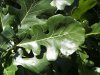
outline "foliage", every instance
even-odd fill
[[[100,9],[100,1],[98,0],[62,0],[61,3],[57,0],[15,0],[17,1],[9,0],[1,0],[0,3],[0,75],[74,75],[99,75],[100,73],[100,43]]]

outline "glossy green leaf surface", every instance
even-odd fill
[[[41,45],[45,47],[46,48],[45,57],[45,61],[46,63],[42,65],[48,65],[47,61],[53,61],[57,60],[59,53],[60,53],[66,57],[67,57],[73,53],[77,50],[79,45],[81,45],[84,41],[84,29],[79,22],[75,20],[70,17],[63,17],[65,16],[58,14],[60,15],[57,15],[50,17],[46,23],[47,24],[41,25],[37,25],[37,24],[33,26],[31,30],[30,30],[32,37],[31,39],[26,39],[25,37],[24,41],[20,42],[17,46],[19,46],[25,48],[28,53],[32,50],[32,51],[35,56],[40,55],[41,51],[42,51],[41,46]],[[28,60],[27,59],[25,64],[24,61],[20,64],[17,65],[21,65],[36,72],[41,71],[37,69],[36,71],[35,67],[36,65],[32,67],[31,64],[27,63],[29,62],[27,61],[31,59],[29,57]],[[17,60],[18,57],[17,56],[15,63],[20,63]],[[41,60],[37,60],[37,62],[42,62],[43,57]],[[34,57],[33,58],[33,64],[35,64],[34,61]],[[43,32],[46,31],[47,31],[48,29],[48,33]],[[35,58],[35,59],[39,59],[37,58]],[[37,64],[40,65],[40,64],[41,63]],[[21,59],[23,60],[25,59]],[[43,69],[43,66],[42,67]]]
[[[25,50],[30,50],[32,49],[34,54],[35,52],[37,56],[38,55],[39,55],[41,50],[40,49],[40,45],[44,45],[46,47],[47,51],[47,56],[48,60],[50,60],[49,58],[50,56],[49,55],[51,50],[51,54],[55,53],[54,54],[54,58],[52,54],[51,57],[52,55],[51,60],[56,60],[58,55],[59,50],[62,51],[60,52],[66,56],[70,55],[71,54],[75,51],[76,51],[79,45],[83,43],[82,39],[83,41],[84,39],[84,28],[82,28],[81,24],[70,17],[65,17],[61,15],[56,15],[48,19],[47,23],[45,25],[46,27],[40,25],[36,25],[32,27],[32,30],[30,30],[32,36],[33,35],[34,35],[32,39],[32,41],[25,42],[25,41],[17,45],[25,48],[27,49]],[[46,31],[47,30],[50,32],[47,34],[45,34],[43,30],[45,30],[42,28],[46,28],[47,27]],[[70,51],[72,50],[72,53],[68,53],[67,50]],[[77,31],[76,29],[77,26]]]
[[[100,59],[100,35],[99,37],[100,31],[100,4],[99,0],[0,0],[0,75],[99,75],[100,71],[100,60],[97,59]]]

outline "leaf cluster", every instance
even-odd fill
[[[71,5],[66,5],[64,9],[65,10],[57,10],[57,8],[50,5],[50,4],[52,0],[0,0],[0,75],[99,75],[100,73],[100,25],[100,1],[98,0],[67,0],[69,1],[66,1],[71,3]]]

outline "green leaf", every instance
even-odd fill
[[[15,75],[16,70],[17,72],[17,67],[14,65],[12,64],[6,68],[4,68],[4,75]]]
[[[11,40],[14,34],[13,27],[11,26],[14,22],[14,18],[16,18],[14,16],[9,14],[10,13],[4,14],[2,12],[1,17],[1,23],[3,31],[1,33],[4,37],[10,40],[10,38]]]
[[[21,57],[20,56],[15,59],[15,64],[17,65],[21,65],[26,68],[38,73],[42,71],[49,63],[48,61],[55,61],[60,53],[61,54],[62,54],[67,57],[68,56],[70,55],[77,50],[79,45],[81,45],[84,41],[84,29],[81,24],[77,21],[70,17],[66,17],[62,15],[58,14],[60,15],[56,15],[49,18],[46,24],[42,25],[37,25],[37,24],[32,27],[29,31],[31,34],[32,38],[30,39],[27,38],[23,39],[24,40],[17,45],[17,46],[24,47],[29,54],[32,49],[33,54],[35,55],[34,57],[25,59]],[[44,50],[42,48],[41,50],[41,45],[45,47],[46,47],[46,52],[43,53],[43,58],[39,59],[36,57],[42,53],[40,52]],[[45,31],[48,31],[48,33],[45,33]],[[38,67],[39,65],[39,69]]]
[[[100,22],[98,23],[94,23],[96,24],[92,25],[92,33],[99,34],[100,34]]]
[[[16,57],[16,58],[13,63],[16,65],[21,65],[26,68],[34,72],[39,73],[45,69],[46,69],[49,64],[49,63],[46,58],[45,55],[44,55],[42,59],[37,59],[36,57],[28,58],[23,58],[20,56]]]
[[[14,32],[12,26],[11,26],[14,20],[14,16],[9,14],[10,13],[5,14],[1,13],[1,20],[2,32],[0,34],[0,48],[7,49],[9,44],[9,41],[12,40],[15,33]]]
[[[88,36],[93,35],[100,34],[100,22],[98,23],[96,23],[91,26],[92,30],[90,33],[86,34]]]
[[[55,61],[57,58],[59,53],[59,49],[60,51],[64,56],[68,56],[70,55],[77,50],[78,46],[82,44],[84,41],[84,28],[80,25],[82,24],[78,22],[70,17],[65,17],[59,14],[60,15],[56,15],[49,18],[46,24],[42,25],[34,25],[30,30],[31,36],[32,34],[32,39],[25,39],[20,43],[17,45],[23,47],[27,50],[28,54],[29,53],[31,49],[35,55],[39,55],[41,51],[41,50],[40,46],[42,45],[46,47],[47,50],[46,55],[47,59],[50,61]],[[49,33],[47,34],[43,31],[48,31]]]
[[[72,16],[77,19],[80,19],[81,16],[90,9],[94,7],[97,3],[96,0],[79,0],[79,5],[77,9],[76,9],[72,12]]]
[[[83,62],[86,63],[87,63],[87,59],[90,57],[85,53],[87,52],[79,52],[80,57]]]
[[[12,24],[14,20],[14,16],[13,16],[8,13],[9,14],[4,15],[3,13],[1,19],[1,20],[3,28],[4,31],[6,27],[11,26],[11,24]]]
[[[35,2],[37,1],[32,0],[28,1],[30,0],[18,0],[18,2],[21,6],[21,10],[19,10],[17,11],[16,9],[17,13],[18,16],[17,16],[20,22],[21,26],[19,26],[19,32],[18,34],[19,36],[25,33],[22,31],[27,31],[33,26],[36,24],[43,24],[47,21],[46,20],[45,18],[40,19],[42,18],[38,18],[38,16],[44,15],[44,16],[41,17],[45,17],[49,15],[53,15],[51,14],[54,13],[54,8],[50,5],[50,1],[52,0],[42,0]],[[51,10],[53,11],[50,11]],[[45,15],[44,14],[45,12]]]

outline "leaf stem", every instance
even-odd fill
[[[90,34],[86,34],[86,38],[87,36],[96,35],[100,34],[100,33],[88,33]]]

